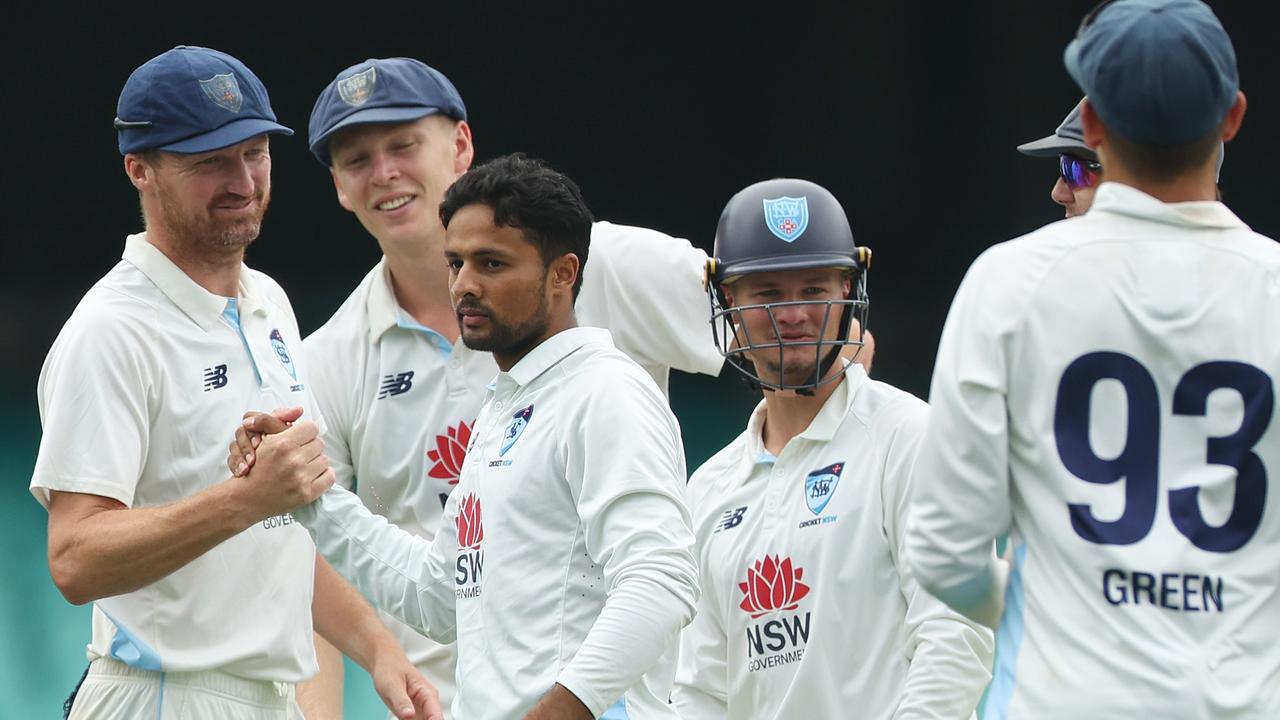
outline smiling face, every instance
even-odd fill
[[[355,214],[363,226],[378,240],[384,251],[411,247],[416,244],[444,237],[438,210],[443,194],[471,164],[473,152],[469,125],[434,113],[414,121],[399,123],[366,123],[354,125],[337,132],[330,141],[332,163],[331,172],[340,205]]]
[[[469,349],[491,351],[504,371],[549,335],[552,322],[551,308],[556,296],[570,297],[576,259],[566,287],[560,267],[545,264],[537,246],[526,239],[522,229],[495,225],[493,209],[485,205],[473,204],[459,209],[453,216],[446,232],[445,255],[450,268],[450,289],[462,339]]]
[[[211,152],[192,154],[157,152],[126,156],[126,170],[141,193],[148,231],[198,255],[221,255],[243,251],[258,235],[270,198],[271,160],[267,135],[259,135],[232,146]]]
[[[842,305],[830,305],[827,301],[843,300],[849,296],[851,282],[840,268],[816,268],[810,269],[749,273],[725,286],[726,299],[732,307],[742,308],[736,315],[737,344],[741,347],[752,346],[745,354],[762,380],[777,385],[799,385],[808,382],[813,376],[821,359],[826,356],[839,336]],[[850,332],[852,337],[858,337],[856,321]],[[834,363],[829,372],[840,372],[839,363]],[[818,346],[819,339],[832,343]]]

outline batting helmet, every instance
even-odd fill
[[[715,237],[713,256],[707,261],[705,283],[712,310],[713,335],[722,354],[753,386],[809,393],[817,386],[837,379],[841,374],[826,375],[846,344],[861,347],[869,303],[866,288],[866,270],[870,267],[871,250],[856,246],[846,215],[838,200],[826,188],[801,179],[775,179],[752,184],[731,197],[722,213]],[[746,274],[828,267],[843,269],[851,281],[848,297],[836,300],[785,302],[730,306],[724,288]],[[776,349],[781,367],[783,347],[813,346],[815,355],[814,374],[803,382],[789,382],[782,376],[762,378],[747,354]],[[774,310],[785,306],[825,304],[824,321],[815,341],[782,342]],[[743,311],[766,311],[773,329],[770,337],[751,337],[742,320]],[[827,329],[835,314],[839,329],[834,339],[827,338]],[[849,337],[853,319],[858,319],[857,338]]]

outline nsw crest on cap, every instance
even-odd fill
[[[217,105],[233,113],[239,112],[243,102],[243,98],[234,74],[228,73],[215,75],[208,79],[199,81],[201,88],[209,99]]]
[[[342,79],[337,82],[337,91],[344,102],[353,107],[359,107],[368,101],[376,84],[376,67],[371,67],[366,70]]]
[[[767,227],[778,238],[789,243],[795,241],[807,228],[809,217],[806,196],[794,198],[784,196],[776,199],[763,199],[764,216]]]

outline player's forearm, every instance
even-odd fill
[[[590,720],[595,717],[587,707],[570,691],[557,683],[539,702],[531,711],[524,716],[524,720]]]
[[[341,720],[343,715],[344,666],[342,653],[317,632],[314,636],[317,659],[320,668],[317,675],[297,685],[296,700],[306,720]]]
[[[598,717],[673,648],[679,632],[691,619],[693,607],[681,593],[647,577],[634,577],[614,588],[587,636],[573,658],[557,677],[557,682],[567,688]]]
[[[320,553],[336,572],[349,581],[371,604],[439,642],[450,642],[455,639],[454,598],[450,569],[433,560],[432,547],[428,542],[387,522],[385,518],[373,514],[351,493],[340,488],[333,488],[317,501],[294,510],[294,517],[310,531]]]
[[[941,717],[966,718],[971,716],[991,676],[990,671],[993,655],[993,636],[989,630],[952,616],[935,618],[925,622],[912,633],[915,644],[902,693],[902,700],[892,720],[924,720]]]
[[[354,587],[345,581],[327,561],[317,554],[313,615],[316,631],[343,653],[368,671],[382,652],[403,653],[396,640],[371,607]]]
[[[76,605],[138,590],[171,574],[260,519],[251,508],[245,506],[224,483],[192,496],[164,506],[140,508],[129,508],[109,499],[70,493],[53,493],[50,501],[49,559],[52,578],[68,601]]]

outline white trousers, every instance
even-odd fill
[[[180,673],[162,673],[134,668],[110,658],[100,658],[93,661],[75,699],[69,720],[304,720],[296,701],[293,684],[250,680],[215,671]]]

